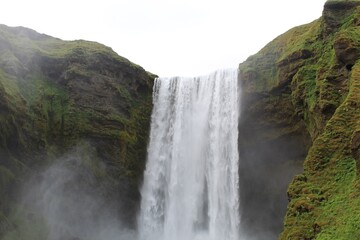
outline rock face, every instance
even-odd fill
[[[255,221],[261,214],[274,215],[274,209],[285,212],[284,205],[278,202],[285,196],[265,198],[266,191],[273,192],[280,188],[285,189],[288,181],[295,172],[299,173],[293,179],[287,191],[288,204],[283,228],[281,222],[276,223],[269,218],[262,223],[263,227],[273,233],[282,231],[279,239],[358,239],[360,235],[359,227],[360,219],[358,213],[360,209],[359,178],[360,80],[360,33],[359,29],[360,9],[360,1],[329,1],[325,4],[322,17],[314,22],[294,28],[273,40],[258,53],[248,58],[240,67],[244,106],[240,131],[240,149],[245,149],[243,153],[244,169],[251,167],[257,176],[244,171],[245,184],[254,184],[256,189],[244,190],[242,201],[251,203],[254,209],[259,209],[261,213],[244,209],[244,221],[254,233],[260,231],[254,227]],[[288,167],[303,161],[303,172],[301,167]],[[250,196],[257,191],[261,194],[256,200]],[[267,176],[265,181],[259,177]],[[267,186],[264,181],[271,182]]]
[[[87,161],[78,163],[80,168],[84,169],[97,179],[97,186],[89,184],[88,188],[95,188],[106,182],[106,188],[101,191],[110,199],[119,199],[119,211],[128,225],[134,224],[135,213],[138,199],[138,186],[144,166],[152,105],[152,84],[155,76],[147,72],[142,68],[119,56],[109,48],[98,43],[79,40],[67,42],[22,27],[12,28],[0,24],[0,197],[0,232],[5,232],[14,226],[9,218],[15,199],[17,186],[21,185],[29,173],[35,174],[38,170],[52,164],[59,157],[76,148],[86,155],[92,154]]]
[[[241,200],[242,223],[250,236],[259,239],[289,239],[360,239],[360,178],[360,1],[348,0],[330,0],[325,4],[322,17],[311,23],[294,28],[273,40],[259,52],[240,64],[243,103],[239,132]],[[11,28],[0,24],[0,239],[21,239],[16,234],[23,230],[27,240],[48,238],[32,235],[42,221],[34,213],[24,211],[17,198],[21,192],[20,186],[35,184],[47,176],[41,173],[50,166],[62,165],[70,174],[81,170],[81,174],[72,174],[64,186],[64,192],[81,191],[83,197],[99,194],[109,208],[129,226],[134,226],[139,197],[138,189],[145,162],[151,110],[153,75],[138,66],[119,56],[109,48],[95,42],[77,41],[66,42],[22,27]],[[62,239],[80,239],[78,235],[66,233]],[[50,167],[50,173],[57,170]],[[103,210],[101,206],[96,213]]]

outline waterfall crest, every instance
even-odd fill
[[[240,236],[239,230],[240,224],[239,209],[238,142],[239,95],[238,82],[238,69],[217,71],[210,75],[194,78],[157,78],[154,83],[153,100],[154,105],[151,122],[151,129],[147,163],[144,175],[144,183],[141,190],[141,207],[138,219],[139,240],[237,240]]]

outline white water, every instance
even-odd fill
[[[152,116],[150,140],[148,151],[148,160],[144,176],[144,182],[141,192],[141,209],[138,221],[139,240],[236,240],[240,238],[239,202],[238,149],[237,150],[239,104],[238,71],[235,69],[218,71],[210,75],[196,78],[159,78],[155,80],[153,98],[154,106]]]

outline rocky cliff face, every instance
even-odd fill
[[[42,169],[50,165],[66,153],[80,149],[80,158],[75,167],[85,170],[93,177],[97,179],[96,184],[84,183],[89,189],[101,188],[105,196],[110,199],[119,199],[119,208],[113,211],[122,211],[121,215],[129,225],[133,224],[138,198],[138,187],[141,174],[144,166],[152,105],[152,85],[154,76],[126,59],[119,56],[109,48],[97,43],[79,40],[67,42],[21,27],[11,28],[0,24],[0,200],[0,233],[16,228],[10,217],[17,195],[17,186],[22,185],[28,175],[35,175]]]
[[[358,214],[360,210],[360,50],[360,1],[332,1],[325,3],[322,17],[314,22],[292,29],[272,41],[259,52],[240,64],[243,106],[239,131],[240,165],[242,213],[242,222],[250,235],[263,239],[275,239],[281,232],[280,239],[360,239],[360,218]],[[119,56],[109,48],[97,43],[84,41],[67,42],[24,28],[10,28],[0,24],[0,238],[15,240],[21,230],[28,239],[47,239],[34,233],[41,221],[33,212],[27,212],[17,198],[20,194],[20,187],[41,183],[55,171],[50,165],[64,165],[69,173],[80,170],[81,174],[70,174],[64,192],[81,191],[84,198],[92,191],[106,199],[106,207],[114,211],[128,225],[134,225],[136,208],[138,203],[138,186],[144,166],[151,111],[151,97],[153,76],[140,67]],[[66,233],[65,237],[76,239],[74,235]]]
[[[360,76],[360,1],[329,1],[325,4],[322,17],[314,22],[292,29],[272,41],[258,53],[250,57],[240,65],[244,106],[240,131],[240,149],[245,149],[244,158],[246,167],[253,166],[255,173],[257,168],[269,176],[267,180],[283,187],[290,178],[286,172],[296,172],[302,169],[287,168],[284,164],[291,164],[303,160],[303,171],[294,177],[287,191],[288,203],[283,230],[279,239],[356,239],[360,237],[359,225],[360,221],[358,213],[360,209],[359,180]],[[262,209],[267,213],[272,212],[272,203],[277,197],[268,198],[263,195],[256,200],[251,199],[251,193],[244,193],[245,201],[253,202],[254,208]],[[245,209],[244,219],[250,226],[254,217],[252,212]],[[248,182],[254,182],[262,189],[265,185],[259,180],[250,176]],[[272,231],[281,231],[281,226],[270,227]],[[271,149],[263,153],[260,149],[264,147]],[[269,226],[271,219],[262,225]],[[279,188],[272,187],[271,192]],[[281,179],[276,178],[280,173]]]

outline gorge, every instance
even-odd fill
[[[322,16],[310,23],[295,27],[276,38],[239,65],[238,70],[218,71],[208,76],[196,78],[160,78],[117,54],[110,48],[98,43],[81,40],[65,41],[22,27],[8,27],[0,24],[0,240],[57,240],[172,239],[240,239],[253,240],[344,239],[359,239],[360,211],[359,177],[360,167],[360,0],[330,0],[325,3]]]

